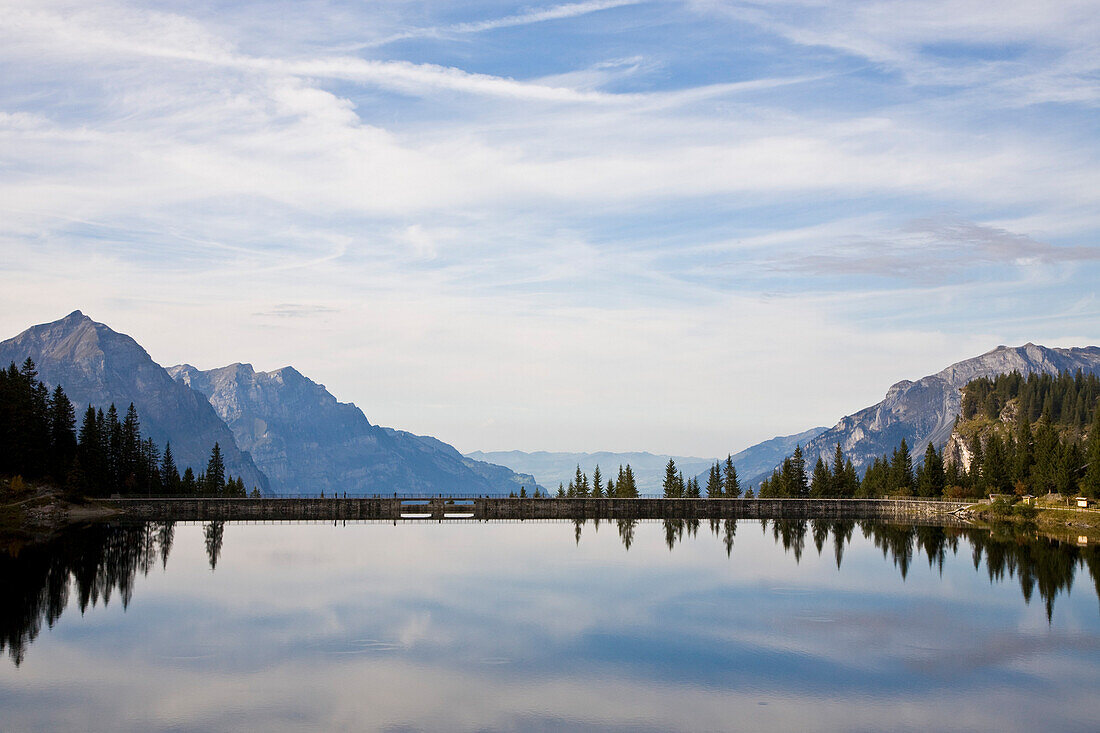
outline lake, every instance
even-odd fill
[[[456,731],[874,730],[1097,731],[1100,711],[1100,549],[1003,531],[877,523],[742,520],[737,522],[452,522],[232,524],[101,524],[70,530],[50,542],[0,549],[0,729],[7,731],[437,730]]]

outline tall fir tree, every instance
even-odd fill
[[[721,472],[721,464],[717,461],[710,469],[706,489],[706,496],[709,498],[721,498],[724,494],[724,490]]]
[[[77,438],[75,430],[75,414],[73,406],[61,386],[57,384],[50,398],[49,411],[51,465],[51,473],[59,484],[63,481],[76,455],[77,447]]]
[[[813,471],[810,483],[809,496],[816,498],[823,498],[829,495],[830,491],[830,478],[828,470],[823,459],[819,456]]]
[[[180,493],[180,488],[181,479],[171,448],[170,442],[167,442],[165,448],[160,469],[165,493],[169,495],[176,495]]]
[[[946,477],[944,470],[942,455],[936,450],[930,441],[927,446],[919,480],[917,488],[918,494],[924,497],[938,497],[943,495]]]
[[[1016,440],[1016,453],[1012,468],[1013,477],[1025,484],[1031,484],[1031,472],[1034,461],[1034,440],[1030,422],[1022,407],[1017,423]]]
[[[847,485],[844,469],[845,468],[843,451],[839,442],[837,442],[835,448],[832,464],[831,477],[831,485],[828,494],[833,497],[840,497],[848,495],[850,489]]]
[[[141,445],[140,424],[134,404],[131,401],[122,424],[119,458],[119,476],[122,486],[129,491],[133,491],[137,486]]]
[[[1100,409],[1095,409],[1093,422],[1090,428],[1086,455],[1087,467],[1082,482],[1082,493],[1091,498],[1100,498]]]
[[[223,492],[225,485],[225,467],[219,443],[215,441],[205,474],[205,487],[208,494],[216,495]]]
[[[670,457],[666,466],[664,479],[662,484],[663,494],[665,498],[675,498],[682,495],[682,490],[676,467],[675,460]]]
[[[788,495],[800,497],[804,497],[808,496],[809,488],[804,456],[800,445],[797,445],[794,454],[792,455],[791,472],[791,482]]]
[[[997,433],[993,432],[987,439],[983,458],[982,471],[986,490],[991,493],[1008,493],[1011,489],[1011,483],[1006,460],[1004,445]]]
[[[726,498],[737,498],[741,496],[742,491],[736,468],[732,460],[732,456],[728,455],[725,463],[723,477],[723,491]]]

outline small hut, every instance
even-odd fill
[[[1079,508],[1089,508],[1092,502],[1092,500],[1087,497],[1080,496],[1076,498],[1076,506]]]

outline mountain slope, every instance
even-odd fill
[[[973,379],[1018,371],[1022,374],[1072,372],[1080,369],[1086,372],[1100,373],[1100,347],[1049,348],[1030,343],[1019,347],[1000,346],[982,355],[950,365],[936,374],[927,376],[915,382],[904,380],[890,387],[884,400],[847,417],[803,446],[808,466],[812,466],[820,455],[829,461],[838,443],[859,469],[865,468],[876,456],[891,452],[904,437],[916,456],[920,455],[929,441],[938,448],[947,442],[961,407],[960,388]],[[753,477],[755,484],[764,476]]]
[[[779,436],[752,446],[732,456],[735,467],[746,488],[752,484],[744,483],[744,479],[771,473],[772,468],[793,452],[796,446],[805,445],[828,429],[824,427],[816,427],[797,434],[786,436]],[[705,486],[706,472],[699,475]]]
[[[372,425],[356,405],[340,402],[323,387],[291,367],[259,373],[249,364],[237,364],[205,371],[186,364],[168,369],[173,378],[206,396],[212,406],[268,476],[274,493],[346,492],[350,494],[435,493],[507,494],[524,486],[531,492],[536,484],[532,476],[518,476],[507,468],[468,461],[452,447],[436,439]]]
[[[203,396],[178,383],[133,339],[87,317],[78,310],[61,320],[32,327],[15,337],[0,343],[0,364],[21,363],[28,357],[34,360],[41,380],[52,387],[60,383],[76,407],[79,422],[80,413],[89,403],[104,408],[113,402],[122,414],[132,401],[139,414],[144,435],[151,438],[162,448],[169,439],[180,470],[189,465],[197,472],[205,469],[212,446],[219,442],[229,474],[243,476],[246,487],[267,490],[267,480],[248,454],[241,451],[232,434]]]

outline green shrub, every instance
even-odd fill
[[[1011,502],[1004,498],[998,498],[991,504],[991,510],[994,516],[999,517],[1006,517],[1013,513],[1013,506]]]
[[[1038,514],[1038,509],[1034,506],[1029,505],[1021,502],[1015,505],[1012,510],[1015,515],[1024,519],[1031,520],[1035,519]]]

